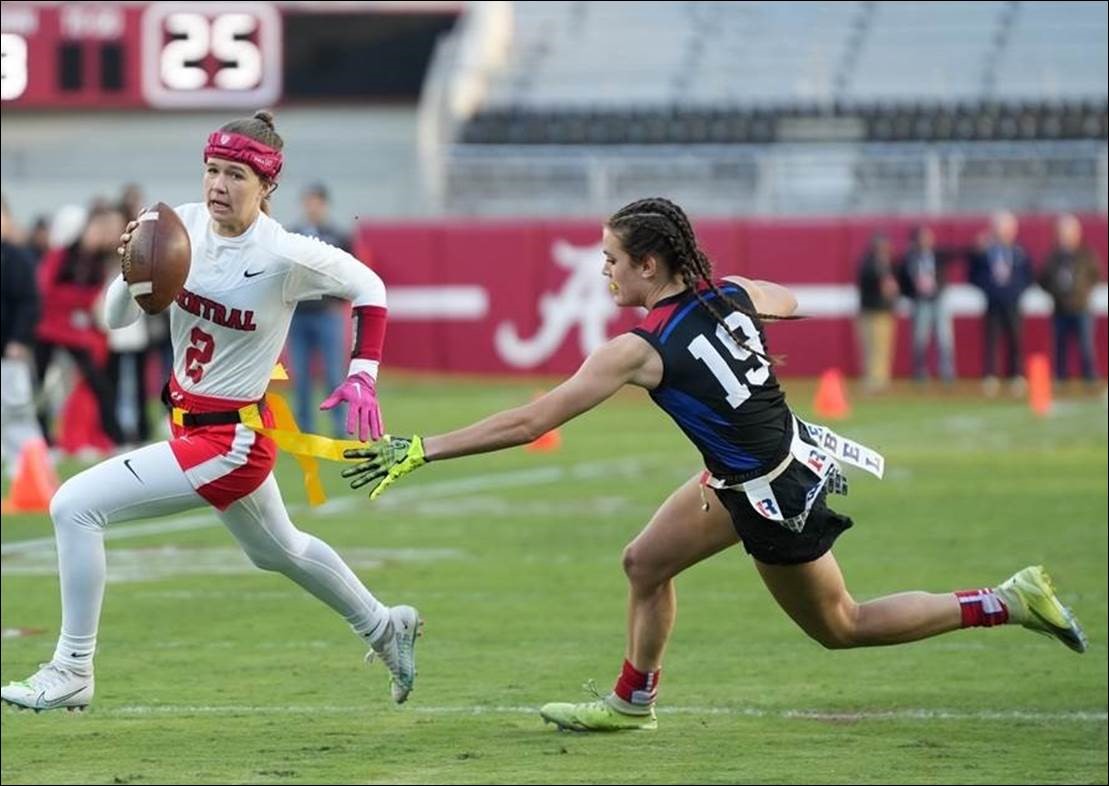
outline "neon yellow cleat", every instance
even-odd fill
[[[628,714],[613,708],[606,699],[584,703],[549,703],[540,708],[540,714],[544,721],[555,724],[560,730],[587,731],[656,730],[658,725],[654,709],[650,707],[645,714]]]
[[[1060,602],[1051,579],[1042,566],[1030,566],[1018,572],[994,590],[1006,605],[1012,622],[1020,623],[1023,627],[1057,639],[1071,649],[1079,653],[1085,652],[1088,645],[1087,638],[1074,613]]]

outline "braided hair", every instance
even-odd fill
[[[701,304],[726,331],[739,346],[772,365],[776,360],[748,345],[746,337],[742,333],[738,334],[727,324],[725,315],[712,300],[705,298],[698,287],[698,282],[703,282],[720,300],[735,310],[762,320],[797,319],[793,316],[766,315],[748,308],[722,292],[712,279],[712,263],[698,245],[689,219],[680,206],[663,197],[652,197],[635,201],[621,208],[608,219],[606,225],[618,238],[630,257],[638,262],[651,255],[665,262],[693,292]]]

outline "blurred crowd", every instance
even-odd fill
[[[1076,349],[1083,378],[1092,387],[1098,382],[1091,296],[1102,275],[1097,254],[1083,241],[1081,224],[1075,216],[1066,214],[1056,217],[1054,246],[1038,268],[1018,240],[1019,222],[1011,212],[998,212],[970,248],[939,248],[932,230],[926,224],[914,228],[904,253],[898,259],[887,234],[875,233],[858,266],[859,305],[858,332],[863,381],[867,392],[880,392],[890,385],[896,342],[897,310],[902,299],[909,301],[913,377],[920,382],[930,378],[929,350],[934,344],[937,376],[948,383],[956,377],[956,349],[952,307],[947,291],[959,263],[966,280],[984,295],[982,381],[985,394],[992,397],[1000,391],[1002,374],[1013,394],[1024,393],[1023,318],[1018,304],[1028,287],[1038,283],[1052,299],[1053,368],[1058,382],[1070,377],[1070,357]]]
[[[3,302],[2,447],[4,464],[12,473],[21,445],[36,437],[69,451],[81,448],[95,453],[138,444],[166,435],[151,433],[151,414],[173,365],[168,314],[146,315],[126,329],[107,329],[102,303],[107,286],[121,270],[116,248],[127,221],[139,215],[144,204],[140,188],[128,184],[116,198],[96,198],[87,206],[68,205],[21,228],[14,220],[4,197],[2,236]],[[294,380],[298,421],[312,427],[316,419],[314,381],[323,380],[331,389],[339,385],[346,370],[346,305],[332,300],[300,304],[291,326],[287,354]],[[291,229],[347,249],[348,237],[330,223],[328,189],[317,183],[301,194],[302,220]],[[330,427],[337,436],[343,431],[342,413],[336,410]],[[85,408],[74,407],[74,398],[87,400]],[[166,428],[164,419],[156,419],[159,428]]]

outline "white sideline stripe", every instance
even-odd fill
[[[438,320],[445,319],[468,320],[480,320],[485,318],[489,310],[489,297],[486,288],[476,285],[436,286],[406,286],[392,285],[388,291],[388,311],[390,320]]]
[[[1032,710],[984,710],[970,711],[916,708],[882,711],[839,711],[808,709],[765,709],[745,707],[716,707],[673,706],[656,708],[659,715],[684,715],[848,722],[853,721],[929,721],[938,720],[967,721],[1012,721],[1106,723],[1109,717],[1106,711],[1075,711],[1048,712]],[[97,714],[114,715],[187,715],[191,714],[220,715],[246,714],[277,715],[345,714],[360,715],[375,711],[369,704],[347,706],[325,705],[258,706],[254,705],[129,705],[116,708],[96,709]],[[411,706],[399,711],[427,715],[536,715],[539,707],[511,706],[464,705],[460,706]]]
[[[450,285],[446,286],[394,286],[389,289],[389,319],[414,321],[463,320],[482,320],[489,314],[489,296],[485,287],[478,285]],[[786,284],[799,300],[798,313],[816,317],[849,317],[858,314],[858,292],[855,284]],[[985,308],[985,299],[981,291],[968,283],[951,284],[944,295],[953,316],[960,317],[981,315]],[[1030,316],[1044,316],[1052,314],[1052,301],[1045,291],[1033,285],[1021,298],[1021,307],[1024,314]],[[1092,290],[1091,307],[1095,315],[1109,314],[1109,285],[1099,284]],[[901,300],[900,309],[908,314],[908,300]]]
[[[815,317],[848,317],[858,314],[858,289],[852,284],[830,284],[826,285],[786,284],[799,300],[797,313]],[[953,284],[945,291],[945,299],[952,315],[956,317],[977,316],[985,311],[985,298],[980,290],[970,284]],[[1021,297],[1021,309],[1025,316],[1046,316],[1052,314],[1052,300],[1043,289],[1033,286]],[[1109,314],[1109,285],[1100,284],[1094,287],[1091,298],[1091,311],[1097,315]],[[899,305],[899,312],[909,313],[908,301],[903,299]]]
[[[389,318],[414,321],[461,320],[480,320],[489,315],[489,294],[481,285],[449,285],[445,286],[392,286],[389,291]],[[798,313],[815,317],[849,317],[858,314],[858,290],[854,284],[786,284],[797,297],[799,304]],[[953,317],[978,316],[985,310],[985,298],[980,290],[968,283],[951,284],[945,291],[945,298]],[[1049,316],[1052,312],[1052,301],[1046,292],[1037,286],[1029,287],[1021,299],[1021,310],[1027,316]],[[1099,284],[1092,290],[1091,309],[1095,315],[1106,315],[1109,311],[1109,285]],[[898,308],[903,313],[908,313],[910,303],[902,298]]]
[[[485,490],[555,483],[566,478],[585,479],[609,474],[638,472],[647,466],[667,460],[667,456],[657,455],[638,458],[576,463],[564,466],[547,466],[475,475],[463,478],[424,484],[418,487],[394,489],[371,506],[360,491],[328,501],[314,510],[320,513],[339,513],[362,507],[370,514],[374,508],[394,507],[408,501],[450,497]],[[210,510],[202,511],[156,521],[151,523],[123,524],[106,528],[105,540],[126,539],[219,526],[221,522]],[[0,543],[0,557],[54,548],[54,536]],[[287,506],[291,515],[313,510],[302,503]]]

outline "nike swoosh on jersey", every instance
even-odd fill
[[[264,268],[263,270],[256,271],[252,272],[248,271],[244,271],[243,275],[245,278],[249,278],[254,277],[261,274],[265,272]]]

